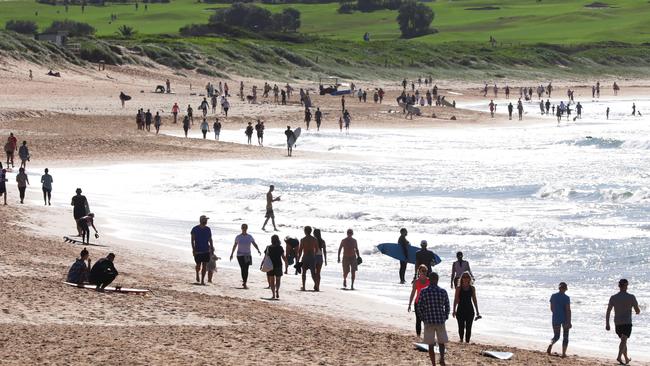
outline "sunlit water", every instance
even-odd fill
[[[76,186],[83,187],[94,211],[108,222],[107,227],[120,237],[167,246],[186,248],[189,263],[189,231],[201,214],[208,213],[220,256],[227,257],[239,224],[248,222],[257,241],[267,245],[271,234],[260,232],[265,208],[264,195],[269,184],[274,184],[282,200],[274,205],[281,235],[299,235],[304,224],[322,228],[330,253],[330,264],[324,271],[327,285],[340,287],[340,268],[335,261],[338,245],[346,228],[354,228],[364,257],[358,286],[367,297],[406,307],[410,286],[398,285],[398,263],[376,252],[375,244],[396,241],[400,227],[408,227],[412,244],[425,238],[444,261],[437,268],[447,289],[454,252],[462,250],[474,269],[482,319],[475,332],[495,336],[504,335],[539,341],[551,339],[549,299],[560,281],[568,282],[573,305],[572,344],[601,351],[615,347],[616,336],[604,331],[604,315],[609,296],[615,293],[617,280],[625,276],[641,304],[643,315],[634,317],[635,326],[630,348],[637,354],[650,354],[650,332],[646,313],[650,288],[650,190],[647,183],[650,176],[650,120],[644,117],[630,117],[631,101],[584,102],[583,120],[556,125],[554,117],[535,125],[422,129],[352,129],[349,136],[326,124],[324,132],[304,132],[292,158],[266,161],[234,161],[163,163],[135,161],[117,166],[59,169],[55,173],[55,192],[73,192]],[[268,146],[284,147],[283,130],[268,129],[264,137]],[[243,131],[222,131],[221,140],[245,143]],[[325,160],[300,159],[302,150],[321,152]],[[640,110],[650,112],[650,101],[635,101]],[[538,114],[538,106],[526,104],[527,115]],[[606,106],[611,106],[610,121],[603,119]],[[353,154],[354,158],[337,159],[338,154]],[[487,107],[476,105],[467,107],[482,109]]]

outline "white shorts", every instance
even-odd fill
[[[436,344],[436,343],[440,344],[444,344],[448,343],[448,338],[445,325],[444,323],[442,324],[424,324],[423,339],[423,343],[430,345]]]

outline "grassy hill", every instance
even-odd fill
[[[650,42],[650,2],[639,0],[622,0],[612,1],[609,7],[589,7],[590,0],[500,0],[489,1],[470,0],[427,2],[436,13],[433,26],[439,30],[437,34],[420,37],[420,41],[428,43],[440,43],[453,41],[474,42],[486,42],[490,35],[503,42],[569,44],[611,41],[634,43]],[[149,4],[146,11],[144,4],[139,4],[137,11],[134,4],[112,4],[105,6],[87,6],[83,15],[79,6],[70,6],[66,14],[64,7],[39,4],[32,0],[0,0],[0,25],[11,19],[35,20],[42,29],[55,20],[71,19],[88,23],[96,28],[99,36],[113,36],[121,24],[133,26],[143,35],[177,34],[180,27],[192,23],[205,23],[215,9],[224,5],[199,3],[194,0],[172,0],[167,4]],[[302,19],[301,32],[341,40],[360,40],[364,32],[370,32],[373,40],[394,40],[399,38],[399,30],[395,20],[397,12],[385,10],[369,13],[337,14],[338,3],[322,4],[261,5],[275,12],[289,5],[301,11]],[[110,22],[110,14],[116,14],[119,18],[114,22]]]

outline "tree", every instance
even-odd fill
[[[295,32],[299,29],[301,25],[301,21],[300,19],[301,13],[297,10],[293,8],[285,8],[282,12],[282,25],[281,30],[287,32]]]
[[[38,28],[35,22],[27,20],[10,20],[6,22],[5,29],[19,33],[24,34],[28,34],[33,35],[37,33]]]
[[[427,34],[431,32],[430,25],[433,20],[435,15],[432,9],[425,5],[414,0],[408,0],[403,2],[398,11],[397,21],[403,38],[411,38]]]
[[[46,32],[51,33],[55,33],[61,31],[68,32],[68,35],[72,37],[78,37],[89,36],[95,33],[95,28],[90,25],[86,23],[69,20],[65,20],[61,21],[53,21],[51,25],[46,29]]]

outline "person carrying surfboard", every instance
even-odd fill
[[[287,147],[288,155],[286,156],[292,156],[292,151],[293,143],[295,142],[296,138],[294,133],[291,129],[291,126],[287,126],[287,130],[285,131],[285,135],[287,138]]]
[[[408,232],[406,228],[400,228],[400,236],[398,239],[398,243],[402,249],[404,253],[404,257],[408,259],[408,249],[410,242],[406,238]],[[404,284],[406,283],[405,279],[405,275],[408,263],[408,261],[400,261],[399,278],[400,276],[400,284]]]
[[[265,227],[270,218],[274,228],[274,231],[278,231],[275,223],[274,216],[273,206],[273,202],[280,201],[281,196],[273,197],[272,193],[274,190],[274,185],[270,185],[269,190],[266,195],[266,213],[265,217],[266,217],[265,221],[262,227],[262,230],[265,231]]]

